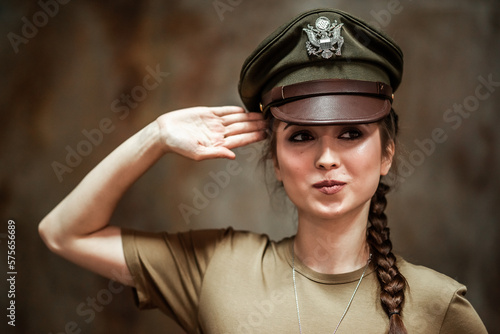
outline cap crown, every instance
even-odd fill
[[[392,39],[361,20],[341,11],[332,9],[317,9],[301,14],[280,27],[259,44],[244,63],[241,72],[239,86],[239,93],[244,104],[249,111],[260,111],[262,96],[273,88],[279,86],[285,86],[306,81],[328,79],[345,79],[381,82],[390,85],[395,92],[401,81],[403,66],[403,55],[401,50]]]

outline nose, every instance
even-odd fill
[[[316,168],[328,170],[338,168],[340,164],[339,154],[335,149],[333,139],[331,138],[326,138],[324,137],[319,140],[318,145],[318,149],[317,156],[315,164]]]

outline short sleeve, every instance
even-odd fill
[[[127,264],[135,283],[134,293],[137,305],[141,309],[158,308],[173,319],[188,332],[193,332],[197,327],[197,314],[200,291],[203,283],[203,277],[209,262],[218,242],[224,236],[225,230],[193,231],[175,234],[145,232],[123,229],[122,236],[123,250]]]
[[[462,333],[473,334],[480,334],[487,333],[487,331],[479,316],[465,296],[467,290],[465,286],[461,286],[458,290],[456,290],[452,298],[442,324],[440,332],[442,334],[458,334]]]

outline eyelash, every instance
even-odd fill
[[[303,130],[294,133],[289,137],[289,141],[298,143],[302,142],[306,142],[314,139],[314,136],[308,131]],[[356,129],[347,129],[343,131],[342,132],[338,138],[342,140],[346,140],[348,141],[355,140],[361,138],[363,134],[360,130]],[[300,136],[306,136],[309,138],[305,139],[298,139],[296,138]]]
[[[300,131],[295,133],[294,133],[290,136],[289,141],[292,142],[303,142],[308,141],[313,139],[313,137],[309,132],[305,131]],[[308,139],[298,139],[296,138],[300,136],[308,136]]]
[[[363,135],[361,131],[357,129],[348,129],[341,134],[340,138],[347,140],[354,140],[359,139]],[[345,135],[348,134],[348,137],[346,138],[341,137]]]

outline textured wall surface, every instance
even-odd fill
[[[500,133],[496,127],[500,124],[500,23],[500,4],[493,0],[416,1],[406,0],[372,1],[199,0],[169,1],[43,1],[27,3],[3,1],[0,7],[1,24],[0,129],[0,220],[1,277],[6,271],[8,219],[16,221],[16,328],[9,327],[7,333],[183,333],[158,311],[139,312],[134,306],[130,290],[121,288],[50,253],[37,235],[37,223],[82,179],[87,172],[121,142],[164,112],[187,106],[240,104],[236,88],[241,64],[261,39],[289,18],[307,9],[330,6],[345,10],[381,27],[399,43],[405,54],[405,75],[394,103],[402,121],[401,142],[405,147],[399,158],[399,187],[389,198],[389,217],[395,249],[411,262],[429,266],[468,285],[468,297],[492,333],[499,333],[500,263]],[[194,215],[182,216],[179,205],[194,206],[195,194],[213,181],[210,175],[228,169],[228,161],[192,162],[176,156],[166,156],[128,191],[113,217],[113,224],[150,230],[176,231],[227,226],[267,233],[276,239],[293,234],[296,225],[294,213],[281,198],[270,200],[259,162],[260,146],[237,150],[241,171]],[[6,323],[7,287],[2,278],[0,302],[2,328]],[[144,89],[144,78],[156,71],[160,75]],[[89,133],[101,133],[88,141]]]

